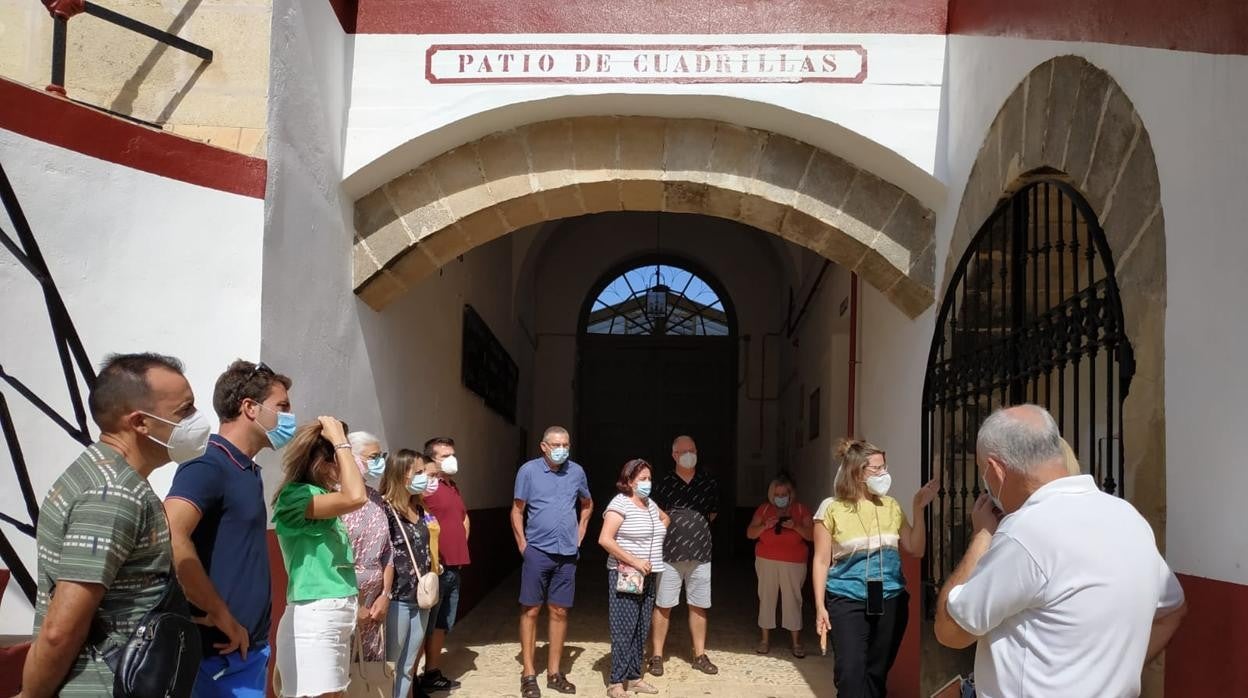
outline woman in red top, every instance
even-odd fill
[[[782,473],[769,484],[767,501],[757,509],[747,530],[747,537],[756,540],[756,567],[760,605],[758,620],[762,635],[756,651],[761,654],[769,652],[769,631],[776,627],[776,602],[779,595],[782,608],[782,626],[791,633],[792,653],[797,659],[806,656],[799,637],[802,626],[802,590],[807,576],[808,544],[813,534],[813,522],[811,512],[796,500],[795,486],[791,478]]]

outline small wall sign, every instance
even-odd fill
[[[426,80],[432,84],[633,83],[862,83],[867,77],[867,51],[862,45],[786,45],[764,44],[721,45],[629,45],[557,44],[545,45],[468,44],[462,45],[433,45],[426,51]]]

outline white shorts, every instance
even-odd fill
[[[308,696],[344,691],[349,683],[349,673],[351,636],[356,624],[357,598],[353,596],[288,604],[280,621],[276,638],[276,668],[280,675],[282,695],[287,697]]]
[[[672,608],[679,604],[681,588],[684,587],[686,599],[689,606],[706,609],[711,607],[711,562],[680,561],[678,562],[665,562],[665,570],[659,574],[656,602],[658,608]]]

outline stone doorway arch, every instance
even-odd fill
[[[946,261],[941,296],[946,294],[956,266],[979,230],[999,204],[1037,179],[1060,179],[1076,189],[1089,204],[1106,237],[1121,300],[1126,337],[1134,350],[1135,370],[1122,410],[1121,447],[1125,450],[1126,496],[1153,527],[1160,550],[1165,548],[1166,489],[1164,379],[1166,280],[1166,241],[1159,175],[1148,129],[1126,93],[1106,71],[1078,56],[1055,57],[1035,67],[1007,98],[988,131],[969,175]],[[923,687],[935,686],[961,663],[924,637]],[[1161,695],[1161,668],[1156,662],[1145,668],[1144,695]]]
[[[364,195],[356,202],[353,282],[356,293],[371,307],[379,311],[415,283],[471,248],[540,221],[618,210],[700,213],[745,223],[808,248],[857,273],[913,318],[935,300],[934,214],[910,193],[824,150],[783,135],[712,120],[631,116],[587,116],[540,122],[497,133],[452,149]]]

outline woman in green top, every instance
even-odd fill
[[[283,455],[284,480],[275,497],[273,519],[288,576],[287,606],[279,624],[277,638],[277,664],[283,696],[338,696],[345,690],[349,682],[350,637],[356,623],[357,589],[350,539],[339,516],[362,507],[366,500],[365,486],[345,434],[345,426],[336,418],[321,416],[316,423],[300,426]]]

